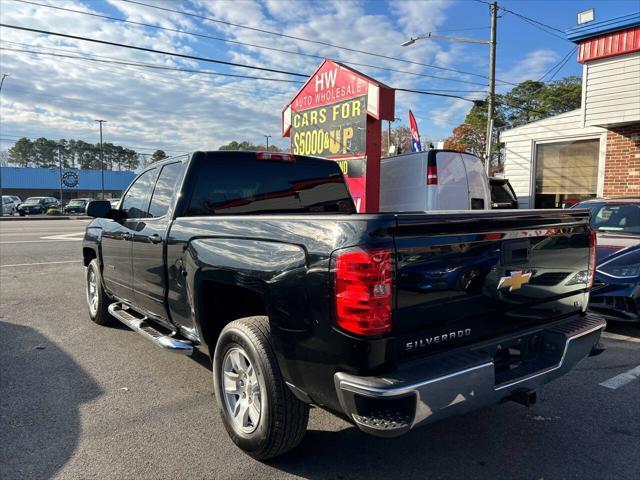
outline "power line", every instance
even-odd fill
[[[562,63],[549,79],[548,82],[551,82],[555,77],[562,69],[564,67],[571,57],[570,55],[567,55],[566,59]],[[571,53],[572,55],[577,49],[577,47],[575,47]]]
[[[0,27],[12,28],[15,29],[38,33],[43,33],[47,35],[59,36],[67,38],[72,38],[78,40],[84,40],[95,43],[100,43],[115,46],[157,53],[165,55],[182,57],[194,59],[202,59],[202,57],[194,57],[173,52],[169,52],[131,45],[123,44],[101,40],[62,33],[52,32],[38,29],[0,23]],[[218,63],[218,60],[207,59],[203,59],[203,61],[209,61],[214,63]],[[264,69],[261,67],[253,67],[244,65],[245,68],[249,68]],[[174,67],[164,67],[162,68],[174,69]],[[304,74],[292,74],[293,75],[301,76]],[[290,80],[289,80],[289,82],[295,82]],[[38,52],[33,52],[37,54]]]
[[[91,61],[121,65],[141,67],[153,69],[175,71],[189,73],[193,73],[228,77],[260,80],[302,84],[304,82],[282,79],[277,79],[265,77],[260,77],[222,73],[203,70],[188,69],[175,67],[170,67],[140,62],[128,62],[120,60],[104,60],[96,58],[69,55],[46,52],[41,52],[23,49],[16,49],[5,47],[0,47],[1,50],[53,56],[75,59],[81,59]]]
[[[2,27],[54,36],[95,43],[148,52],[211,63],[263,71],[301,77],[308,77],[308,75],[300,73],[292,72],[264,67],[255,66],[196,56],[166,51],[109,41],[74,35],[60,33],[8,24],[0,23],[0,27]]]
[[[557,70],[554,74],[549,80],[550,82],[564,66],[567,62],[572,54],[577,50],[577,46],[571,49],[559,62],[554,65],[538,79],[539,82],[545,80],[543,79],[557,68]]]
[[[114,68],[119,68],[127,72],[137,71],[134,69],[156,70],[157,64],[153,64],[142,62],[126,62],[132,65],[122,65],[123,62],[118,58],[93,54],[89,57],[80,55],[76,56],[67,55],[60,57],[61,61],[72,60],[88,61],[93,63],[94,68],[101,69],[112,73]],[[33,46],[32,45],[4,40],[0,40],[0,44],[8,44],[38,49],[35,54],[46,55],[51,51],[70,53],[75,53],[74,50],[63,49],[51,47]],[[236,87],[231,87],[226,84],[213,84],[199,79],[196,81],[200,82],[208,88],[224,89],[248,93],[256,95],[256,89],[243,89]],[[168,80],[169,77],[164,73],[156,71],[150,71],[144,73],[159,77],[163,83],[174,84],[174,80]],[[111,64],[114,62],[96,62],[101,59],[111,60],[122,62],[113,67],[103,67],[94,64],[96,63],[104,63]],[[284,95],[288,92],[266,89],[260,85],[259,90],[262,93],[270,93],[276,95]],[[190,69],[179,69],[175,72],[182,73],[191,73]],[[210,71],[194,70],[195,73],[205,73]],[[189,81],[194,82],[193,78],[189,77]],[[289,81],[293,83],[298,81]],[[217,72],[211,72],[212,74]]]
[[[515,16],[537,28],[549,34],[566,41],[570,41],[564,36],[565,32],[562,30],[557,28],[535,19],[525,15],[519,13],[501,6],[498,6],[498,8],[506,13],[509,13]],[[475,0],[476,2],[481,3],[487,5],[491,5],[491,2],[484,0]],[[558,33],[562,35],[558,35]]]
[[[312,43],[361,54],[417,65],[430,68],[483,78],[488,78],[487,76],[471,72],[456,69],[418,62],[367,51],[356,49],[318,40],[314,40],[282,33],[221,20],[193,13],[145,3],[133,0],[119,0],[128,3],[135,4],[159,10],[192,17],[211,22],[258,32],[304,42]],[[513,84],[503,80],[498,80],[502,83]]]
[[[461,96],[435,93],[429,91],[409,89],[405,89],[399,88],[397,91],[427,95],[432,96],[436,96],[454,98],[467,101],[475,104],[477,102],[485,100],[472,99]],[[496,99],[495,102],[497,104],[506,106],[520,110],[543,115],[547,115],[547,112],[536,110],[525,107],[514,105],[504,101]]]
[[[217,75],[217,72],[177,68],[173,67],[168,67],[145,63],[137,62],[127,62],[116,60],[103,60],[100,58],[113,58],[111,57],[101,57],[96,55],[97,58],[69,55],[23,49],[19,49],[4,47],[0,46],[0,50],[26,53],[38,55],[46,55],[74,59],[84,60],[102,63],[123,65],[130,66],[155,69],[175,71],[191,73],[200,73],[204,74]],[[469,90],[447,89],[430,89],[429,92],[446,92],[469,93],[486,93],[486,90]],[[250,91],[231,88],[224,86],[211,86],[211,88],[227,88],[233,90],[252,93]],[[270,91],[278,95],[285,95],[289,93],[281,92]],[[11,42],[1,41],[5,43],[24,45],[17,42]],[[242,78],[260,78],[254,77],[238,76]],[[61,49],[51,49],[58,50],[67,51]],[[45,47],[35,47],[38,48],[47,48]],[[294,82],[298,84],[303,82]],[[226,74],[221,75],[226,76]]]
[[[171,28],[104,15],[51,5],[43,4],[26,0],[13,0],[21,3],[33,5],[74,13],[125,23],[143,27],[183,34],[206,39],[255,48],[318,59],[324,59],[323,56],[272,47],[233,40],[225,38],[183,30]],[[475,82],[414,72],[399,70],[387,67],[362,63],[341,60],[341,62],[350,65],[370,68],[397,73],[456,82],[478,85],[484,85],[484,83]]]

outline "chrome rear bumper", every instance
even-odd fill
[[[344,413],[363,431],[380,436],[395,436],[400,435],[415,427],[451,416],[457,415],[511,398],[518,398],[520,394],[537,390],[544,384],[566,373],[590,353],[597,344],[606,323],[600,316],[589,314],[571,318],[562,324],[538,332],[541,339],[540,350],[535,359],[511,370],[497,372],[494,359],[484,347],[444,357],[409,364],[384,377],[364,377],[341,372],[335,374],[334,381],[339,400]]]

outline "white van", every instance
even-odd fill
[[[488,178],[481,159],[471,154],[447,150],[431,150],[423,152],[411,153],[382,159],[380,177],[381,186],[380,197],[380,211],[470,210],[491,209],[491,196]]]

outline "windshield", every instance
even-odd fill
[[[634,203],[590,203],[578,204],[575,208],[588,208],[591,212],[591,225],[595,230],[603,232],[616,232],[636,234],[640,234],[640,204]]]
[[[40,202],[43,198],[44,197],[33,197],[29,198],[23,203],[28,204],[36,204]]]
[[[86,203],[85,200],[72,200],[69,202],[69,206],[82,206]]]

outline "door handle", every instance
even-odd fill
[[[153,234],[148,237],[150,243],[157,244],[161,242],[162,240],[161,236],[157,234]]]
[[[125,240],[129,240],[133,238],[133,234],[128,232],[124,232],[123,234],[122,232],[122,238]]]

